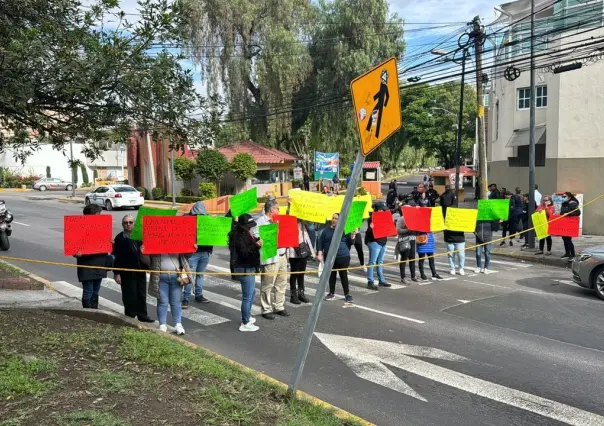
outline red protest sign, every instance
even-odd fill
[[[381,238],[398,235],[394,224],[394,220],[390,211],[376,211],[372,215],[373,234],[375,238]]]
[[[429,232],[431,231],[431,218],[432,210],[429,208],[423,207],[403,206],[402,211],[406,226],[410,231]]]
[[[197,242],[197,216],[175,216],[171,217],[159,216],[145,216],[143,219],[143,238],[144,254],[175,254],[192,253],[196,251],[195,246]]]
[[[89,254],[112,253],[112,215],[74,215],[74,216],[64,216],[64,252],[65,256],[72,256],[78,253],[84,255]]]
[[[279,223],[278,234],[278,240],[277,247],[282,248],[299,247],[299,236],[297,223],[297,219],[295,216],[285,215],[279,215],[273,220],[277,223]]]
[[[552,236],[557,236],[578,237],[579,235],[580,216],[571,216],[561,217],[557,215],[552,215],[548,224],[548,233]]]

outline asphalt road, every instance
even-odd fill
[[[602,400],[604,385],[604,304],[590,292],[572,284],[568,270],[494,258],[491,275],[474,275],[474,254],[467,252],[466,276],[449,276],[445,257],[437,259],[437,268],[446,280],[370,292],[360,271],[353,272],[352,289],[355,307],[345,308],[342,300],[324,303],[301,383],[301,389],[379,425],[604,425],[604,407]],[[239,285],[225,278],[207,277],[204,294],[212,303],[194,307],[184,312],[187,339],[282,381],[288,381],[311,304],[288,308],[292,317],[267,321],[258,315],[259,332],[241,334],[238,329],[240,297]],[[27,198],[40,195],[7,193],[2,195],[15,217],[10,251],[3,254],[17,257],[75,263],[62,255],[62,216],[81,213],[81,205],[63,204],[55,200],[32,200]],[[78,287],[75,269],[41,264],[14,262],[20,266],[51,281],[66,281]],[[212,271],[228,269],[228,252],[218,248],[211,259]],[[100,295],[112,302],[122,304],[113,280],[106,280]],[[397,267],[386,267],[386,275],[391,284],[401,284]],[[318,282],[317,276],[307,276],[307,286],[311,295]],[[123,212],[112,212],[116,234]],[[392,261],[392,241],[386,259]],[[359,264],[353,248],[353,265]],[[439,242],[439,252],[445,251]]]

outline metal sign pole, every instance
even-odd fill
[[[364,157],[359,149],[357,154],[353,171],[340,214],[339,220],[334,232],[328,252],[327,258],[324,261],[324,267],[319,282],[314,301],[298,350],[294,368],[291,375],[288,390],[290,394],[295,395],[297,391],[314,332],[318,319],[329,279],[344,230],[346,222],[360,176],[363,169]]]

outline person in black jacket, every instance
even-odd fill
[[[430,207],[435,207],[436,205],[436,201],[439,197],[439,196],[438,192],[434,189],[433,183],[429,183],[429,188],[427,192],[427,197],[429,201],[430,205]]]
[[[579,208],[579,203],[575,196],[570,192],[565,192],[562,205],[561,206],[561,215],[576,216],[580,216],[581,212]],[[576,256],[574,244],[572,241],[572,237],[564,236],[562,238],[564,243],[565,253],[562,257],[563,259],[566,258],[570,261]]]
[[[251,318],[251,311],[255,290],[255,273],[260,269],[260,248],[262,245],[262,241],[252,235],[251,230],[257,225],[251,215],[247,214],[243,214],[238,219],[236,224],[229,234],[229,250],[230,250],[234,273],[241,274],[237,276],[241,284],[242,290],[242,298],[241,311],[242,319],[239,330],[243,332],[253,332],[259,329],[255,324],[255,318]]]
[[[509,245],[513,247],[513,242],[514,234],[523,230],[521,228],[523,223],[521,222],[524,209],[524,201],[522,197],[522,192],[521,188],[517,187],[514,194],[510,197],[510,212],[508,220],[508,229],[510,238],[509,241]],[[522,238],[519,234],[518,239]]]
[[[87,308],[98,309],[100,287],[102,279],[107,277],[107,269],[100,269],[105,268],[112,267],[112,263],[111,253],[92,254],[84,255],[78,253],[74,256],[77,258],[77,265],[99,267],[99,269],[92,268],[77,268],[78,281],[82,283],[83,292],[82,299],[82,304],[83,308]],[[101,214],[102,210],[100,206],[91,204],[84,207],[83,212],[84,215],[94,215]]]
[[[446,212],[447,208],[452,206],[456,206],[457,202],[457,199],[455,191],[451,189],[449,185],[445,185],[445,192],[441,195],[440,199],[440,203],[443,213],[443,217],[446,217]]]
[[[147,306],[146,297],[147,289],[145,272],[121,271],[114,271],[114,277],[117,284],[121,285],[122,293],[122,299],[124,306],[124,312],[126,316],[133,318],[137,317],[140,322],[155,322],[147,315]],[[141,242],[129,239],[134,226],[134,218],[130,215],[126,215],[122,220],[123,231],[115,237],[113,247],[114,267],[121,269],[143,269],[141,263]]]

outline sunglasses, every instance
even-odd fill
[[[132,221],[124,221],[123,224],[134,224],[134,222]]]

